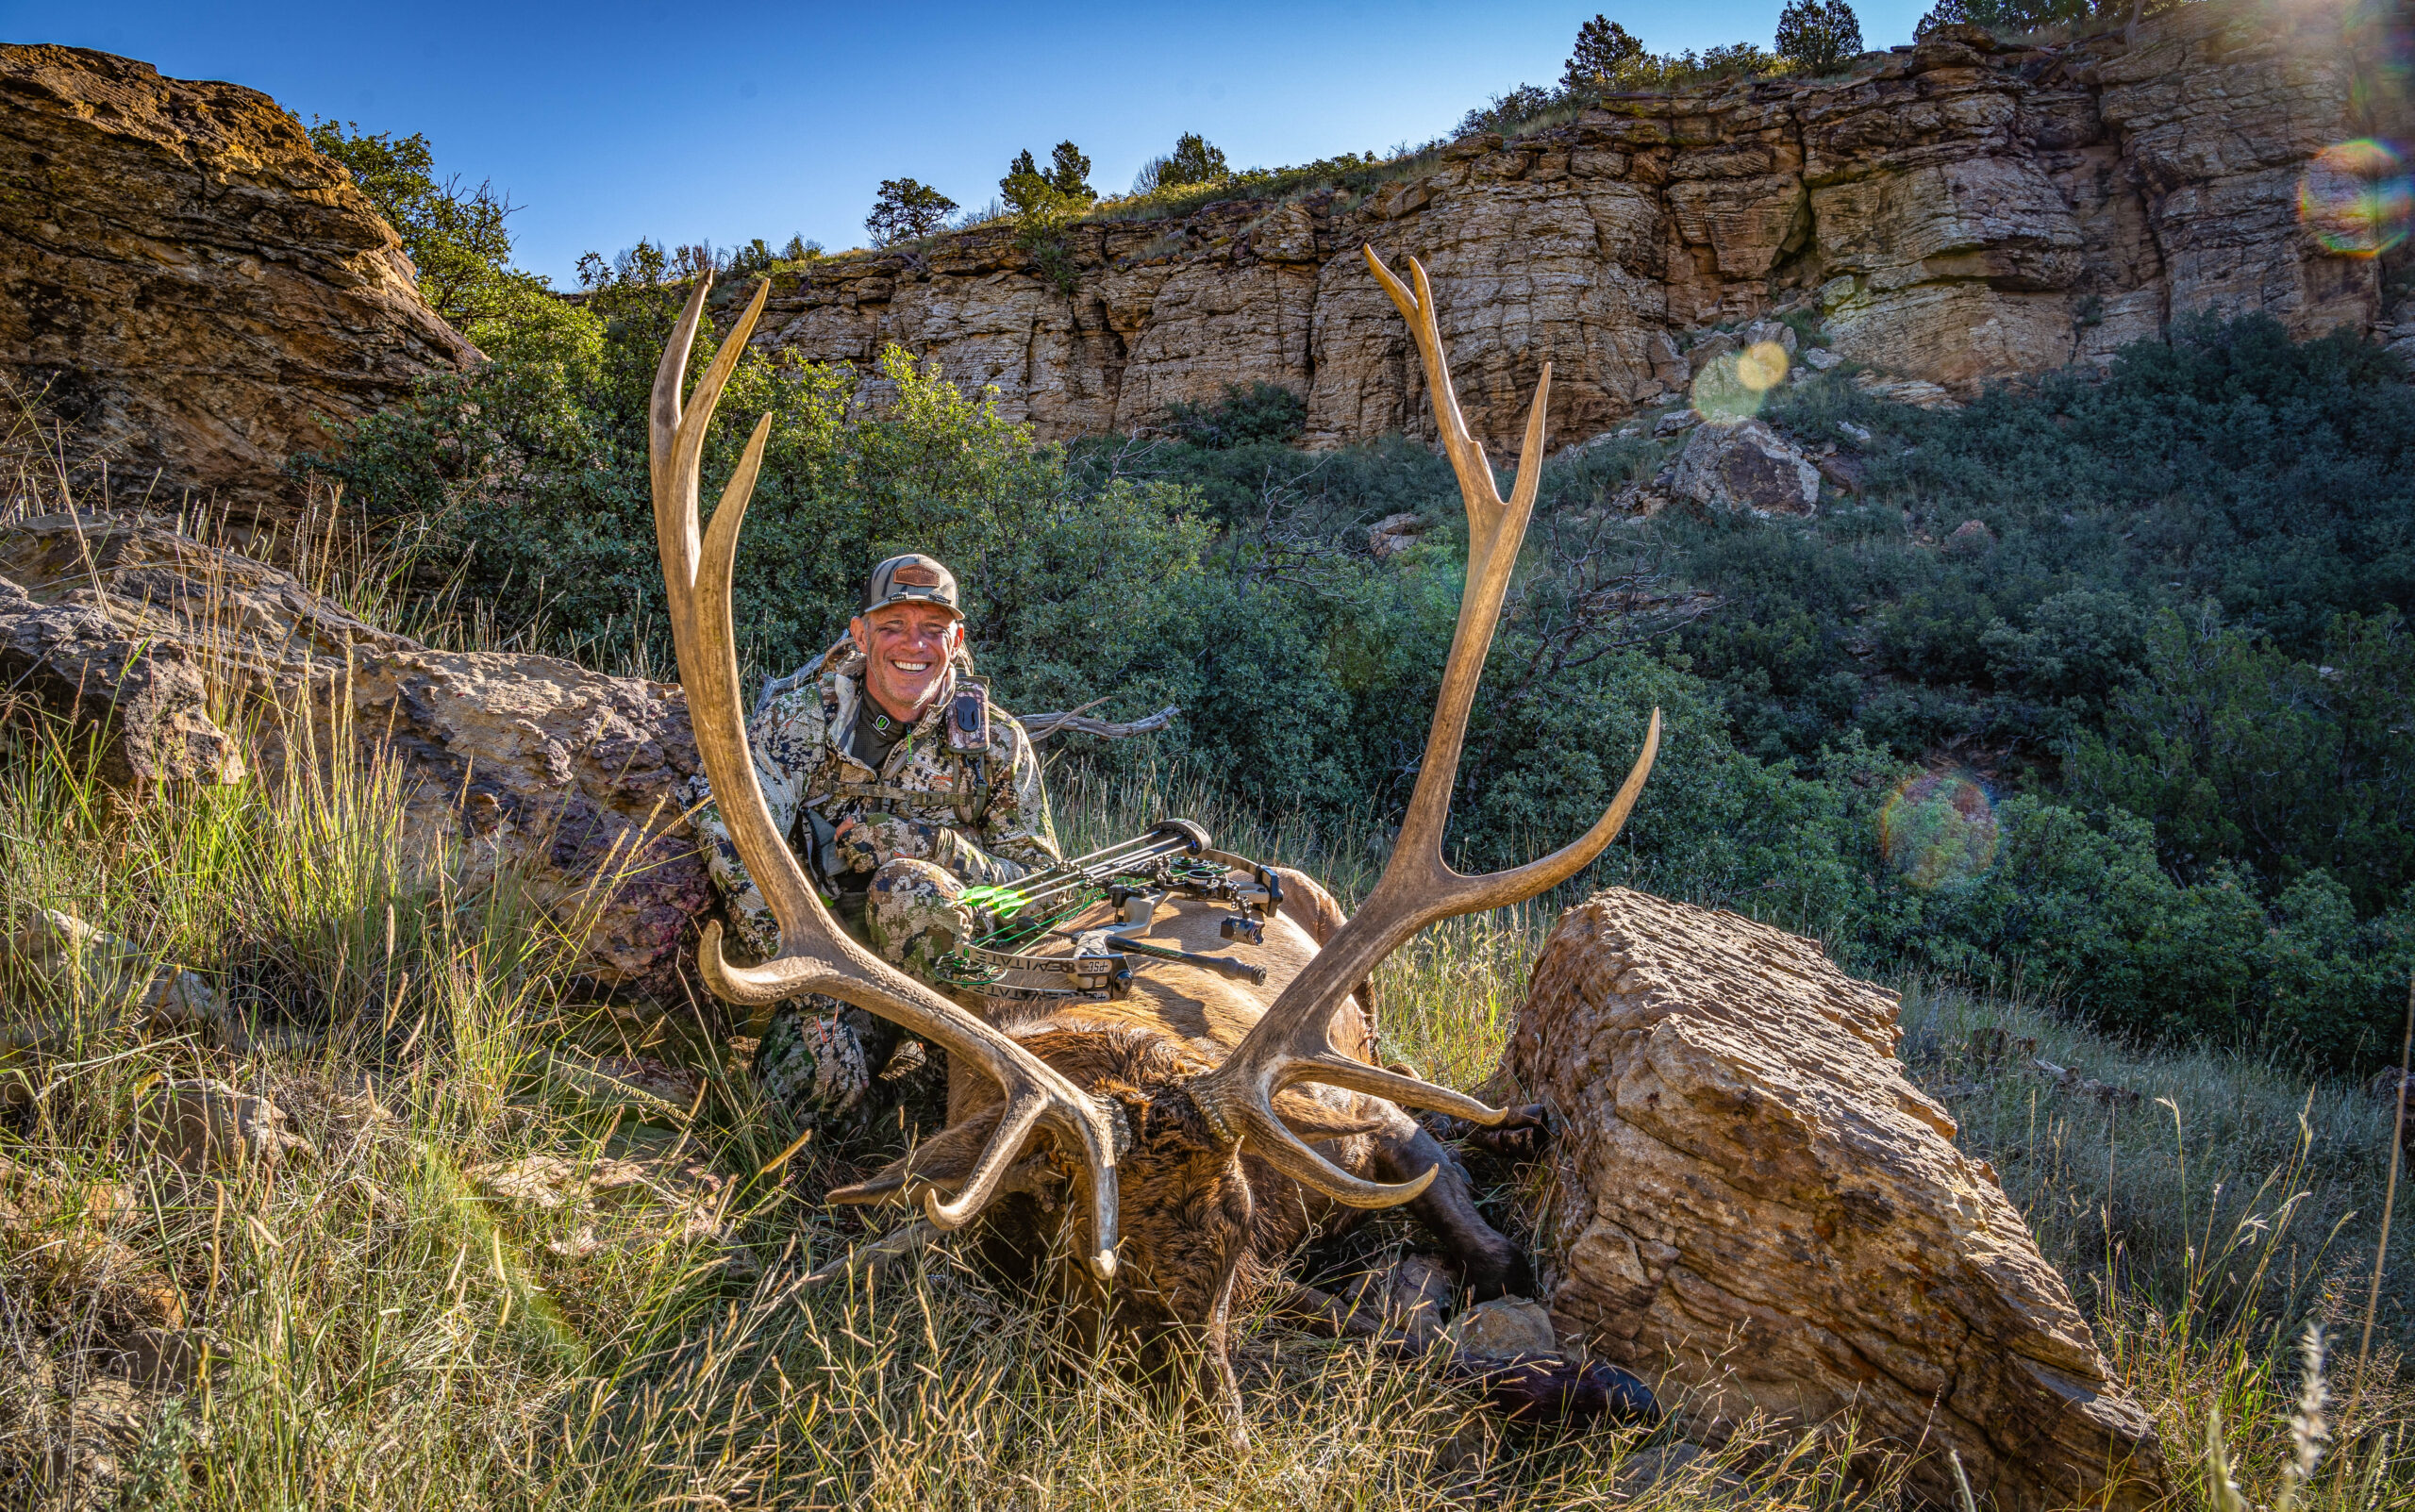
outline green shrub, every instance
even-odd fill
[[[1307,424],[1307,399],[1292,390],[1273,383],[1259,381],[1249,384],[1226,384],[1222,400],[1211,406],[1177,402],[1167,407],[1167,429],[1195,447],[1216,451],[1254,443],[1286,444],[1295,440]]]
[[[2316,663],[2294,659],[2267,640],[2224,623],[2210,606],[2187,619],[2165,610],[2146,634],[2143,673],[2115,699],[2104,732],[2079,740],[2073,787],[2090,802],[2124,807],[2154,821],[2166,864],[2184,876],[2227,861],[2242,863],[2279,883],[2327,872],[2346,879],[2357,905],[2369,911],[2383,907],[2415,880],[2415,641],[2395,611],[2334,619]]]

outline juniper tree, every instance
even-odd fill
[[[874,206],[864,224],[875,246],[885,246],[931,235],[942,228],[949,214],[958,208],[954,200],[910,177],[881,182]]]

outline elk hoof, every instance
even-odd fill
[[[1502,1122],[1491,1127],[1474,1127],[1466,1137],[1466,1142],[1494,1156],[1513,1161],[1526,1161],[1539,1157],[1549,1145],[1551,1134],[1544,1106],[1539,1104],[1511,1108]]]
[[[1481,1384],[1490,1404],[1514,1421],[1580,1424],[1600,1421],[1648,1424],[1657,1421],[1662,1414],[1653,1391],[1639,1377],[1618,1367],[1600,1362],[1574,1364],[1552,1358],[1539,1358],[1504,1365],[1482,1372]]]

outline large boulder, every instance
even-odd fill
[[[1912,1454],[1912,1489],[1941,1505],[1957,1502],[1948,1450],[1958,1455],[1983,1503],[2006,1509],[2145,1506],[2163,1493],[2163,1463],[2150,1419],[2114,1382],[2062,1280],[2041,1256],[1990,1166],[1959,1153],[1946,1110],[1912,1087],[1893,1055],[1899,1032],[1894,994],[1843,975],[1814,943],[1737,916],[1613,889],[1565,913],[1541,954],[1505,1065],[1519,1093],[1552,1105],[1560,1130],[1544,1232],[1554,1236],[1547,1289],[1556,1320],[1604,1356],[1655,1380],[1697,1437],[1717,1439],[1756,1411],[1793,1427],[1859,1421],[1858,1443]]]
[[[1674,467],[1670,490],[1676,495],[1711,509],[1746,512],[1764,517],[1807,517],[1815,512],[1820,494],[1820,470],[1803,453],[1756,418],[1739,421],[1707,421],[1694,428]]]
[[[507,871],[586,941],[581,968],[601,985],[675,1001],[679,956],[712,895],[676,792],[699,766],[678,687],[603,674],[545,656],[441,651],[367,625],[288,573],[142,519],[58,513],[0,525],[0,666],[13,682],[54,692],[53,710],[105,730],[109,764],[125,773],[166,780],[235,781],[246,765],[222,723],[252,723],[251,757],[270,780],[282,763],[320,755],[392,764],[408,836],[443,850],[473,884]]]
[[[282,518],[293,502],[282,467],[291,454],[328,446],[334,423],[358,418],[403,398],[424,374],[458,368],[477,354],[421,302],[402,244],[341,166],[316,153],[297,121],[264,94],[236,85],[167,79],[148,65],[97,52],[50,45],[0,45],[0,375],[39,391],[76,436],[70,452],[105,459],[122,490],[173,500],[180,488],[206,491],[249,514]]]

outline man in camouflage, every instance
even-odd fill
[[[931,557],[908,554],[878,564],[846,639],[779,685],[751,721],[748,738],[767,806],[840,921],[894,964],[929,982],[941,959],[976,930],[965,888],[1008,884],[1060,859],[1039,764],[1028,736],[1010,715],[987,706],[986,687],[973,676],[956,577]],[[756,1068],[766,1097],[805,1128],[858,1114],[899,1041],[898,1030],[875,1017],[815,993],[779,1005],[759,1044]],[[746,944],[766,957],[777,948],[777,925],[712,806],[697,814],[710,872]]]

